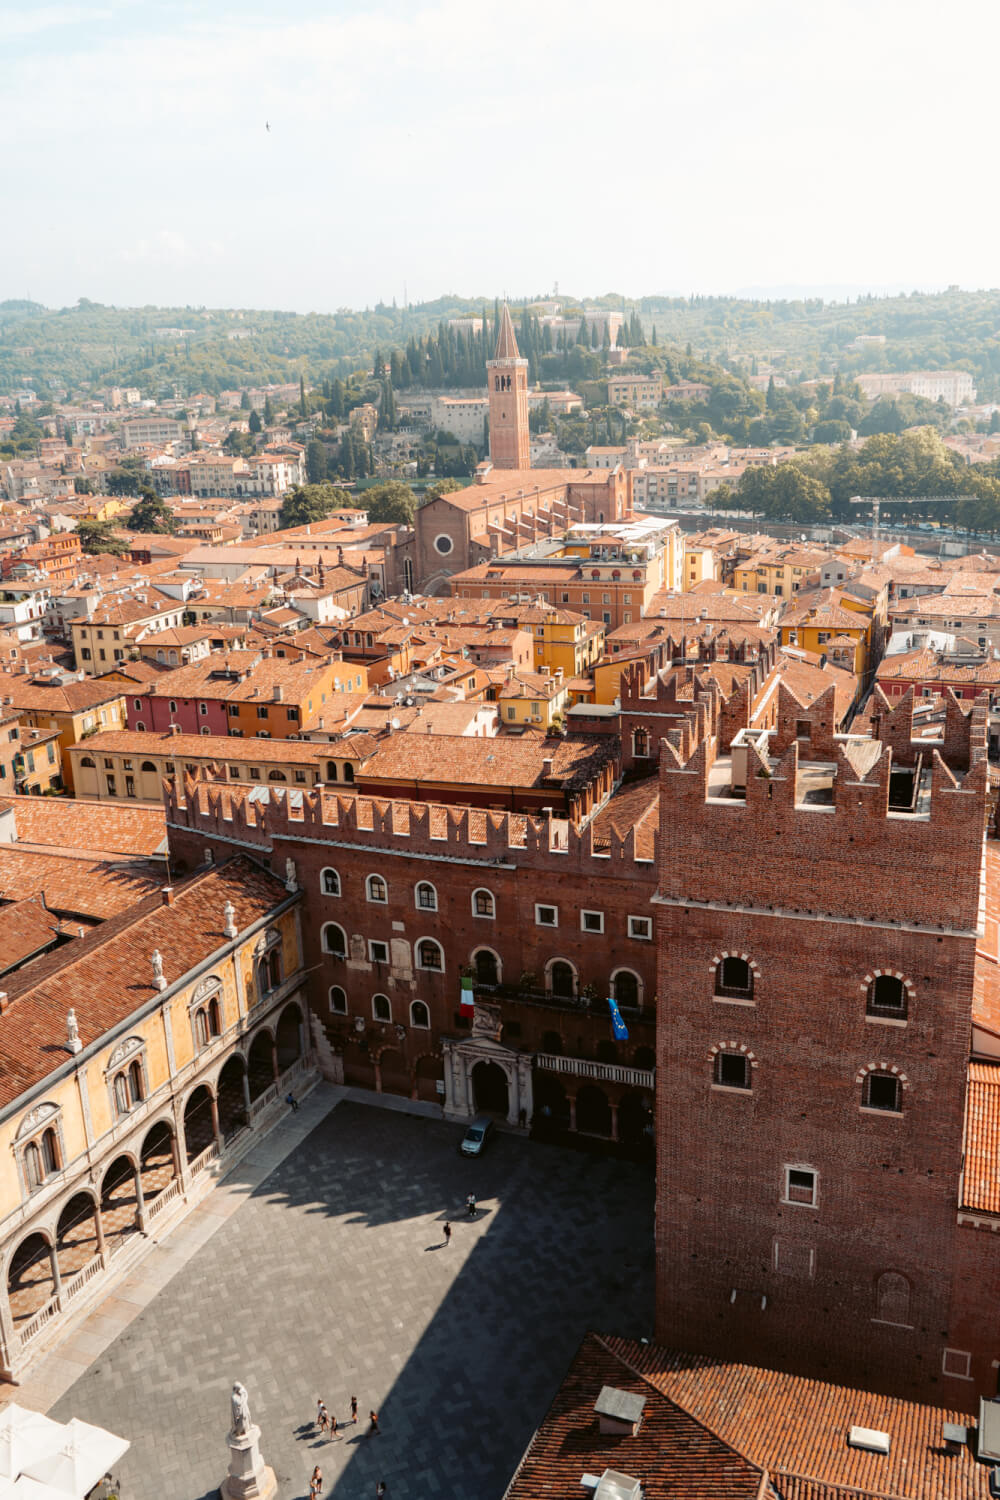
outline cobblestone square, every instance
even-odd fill
[[[215,1494],[226,1469],[229,1390],[237,1378],[247,1385],[265,1460],[275,1469],[282,1500],[305,1496],[314,1463],[324,1470],[324,1494],[343,1500],[373,1496],[377,1479],[388,1481],[388,1499],[498,1500],[584,1331],[592,1327],[641,1337],[652,1331],[653,1179],[647,1167],[498,1135],[480,1161],[459,1157],[461,1126],[342,1101],[217,1231],[58,1403],[51,1415],[92,1420],[132,1439],[132,1447],[121,1467],[124,1500],[199,1500]],[[368,1438],[366,1420],[323,1442],[312,1424],[319,1396],[342,1423],[356,1393],[361,1417],[376,1408],[382,1433]],[[480,1197],[475,1222],[463,1217],[467,1192]],[[446,1218],[455,1226],[449,1246],[441,1233]]]

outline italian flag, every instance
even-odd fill
[[[470,977],[461,979],[460,1004],[460,1013],[464,1016],[472,1017],[475,1009],[474,980]]]

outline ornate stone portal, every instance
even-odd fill
[[[264,1464],[259,1448],[260,1430],[251,1420],[247,1392],[240,1382],[235,1382],[231,1397],[231,1426],[227,1439],[230,1451],[230,1462],[227,1475],[220,1487],[221,1500],[267,1500],[272,1500],[277,1494],[277,1483],[273,1470]]]
[[[533,1108],[531,1055],[505,1047],[501,1042],[500,1007],[476,1002],[471,1033],[468,1038],[446,1038],[442,1040],[445,1089],[444,1114],[452,1119],[471,1119],[478,1113],[503,1113],[482,1101],[481,1093],[485,1093],[486,1073],[498,1068],[506,1083],[506,1123],[518,1126],[523,1115],[525,1124],[530,1124]]]

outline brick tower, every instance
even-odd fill
[[[489,405],[490,456],[495,467],[501,469],[530,469],[530,447],[527,384],[528,362],[520,356],[508,305],[504,303],[494,358],[486,363]]]
[[[689,755],[679,736],[662,749],[658,909],[657,1182],[657,1338],[661,1343],[962,1406],[972,1386],[950,1377],[958,1201],[980,899],[987,776],[984,709],[967,716],[951,695],[939,738],[913,739],[911,694],[895,710],[876,692],[875,737],[833,734],[833,690],[804,707],[782,683],[773,730],[742,729],[730,746],[717,696],[704,702],[709,732]]]

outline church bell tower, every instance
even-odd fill
[[[494,357],[487,362],[489,409],[490,455],[494,467],[500,469],[530,469],[530,443],[528,413],[527,361],[520,356],[509,308],[504,303]]]

